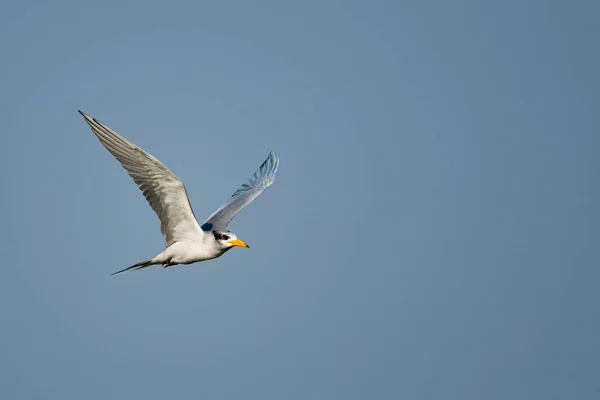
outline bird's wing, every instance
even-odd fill
[[[109,127],[84,113],[79,111],[104,146],[124,167],[143,193],[150,205],[161,221],[161,231],[165,238],[167,247],[177,241],[189,240],[204,234],[195,218],[185,187],[181,180],[176,176],[158,160],[120,135]]]
[[[224,230],[230,222],[241,210],[255,199],[267,188],[274,182],[275,176],[279,163],[279,158],[276,153],[271,152],[268,157],[250,179],[248,183],[243,184],[232,196],[230,200],[217,209],[206,221],[202,226],[202,229],[208,231],[213,229]]]

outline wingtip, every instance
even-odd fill
[[[79,115],[81,115],[87,120],[93,120],[93,118],[92,118],[84,112],[80,110],[77,111],[81,114]]]
[[[272,162],[273,168],[273,173],[275,173],[277,171],[279,163],[279,156],[275,151],[271,151],[270,154],[270,158]]]
[[[275,151],[271,150],[269,155],[269,159],[271,159],[272,163],[277,164],[279,163],[279,156]]]

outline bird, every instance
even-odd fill
[[[238,238],[236,234],[226,229],[231,220],[245,207],[257,198],[262,192],[273,184],[279,164],[279,157],[273,150],[250,179],[235,191],[231,197],[210,215],[202,225],[198,223],[191,205],[186,188],[182,181],[160,161],[103,123],[81,111],[79,111],[93,132],[104,146],[121,164],[137,185],[160,220],[161,232],[165,239],[165,249],[153,257],[111,274],[115,275],[132,270],[138,270],[159,264],[166,268],[177,265],[186,265],[218,258],[234,247],[249,247],[244,241]]]

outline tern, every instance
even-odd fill
[[[161,232],[166,241],[165,250],[154,257],[113,273],[115,275],[131,270],[137,270],[156,265],[168,267],[180,264],[191,264],[202,261],[215,259],[234,247],[249,247],[246,243],[237,237],[235,233],[226,230],[228,224],[242,209],[253,201],[267,188],[273,184],[279,163],[279,156],[272,151],[254,175],[233,194],[230,199],[213,212],[202,225],[198,224],[193,211],[183,182],[162,163],[154,157],[123,137],[111,128],[81,111],[79,111],[105,148],[117,159],[132,178],[142,192],[161,222]]]

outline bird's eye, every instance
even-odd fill
[[[230,239],[227,235],[224,235],[223,234],[222,239],[226,241]]]

